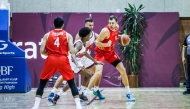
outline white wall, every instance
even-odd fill
[[[141,11],[144,12],[179,12],[181,18],[182,17],[190,17],[190,0],[9,0],[9,1],[11,4],[11,10],[13,13],[18,12],[116,12],[117,8],[118,10],[119,8],[120,12],[124,12],[124,8],[129,6],[128,5],[127,3],[134,4],[138,7],[141,3],[142,4],[146,7]]]

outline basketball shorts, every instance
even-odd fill
[[[94,52],[95,60],[103,63],[105,59],[108,63],[112,64],[111,63],[115,61],[120,60],[120,58],[116,53],[114,50],[109,51],[105,51],[101,50],[100,49],[96,47],[94,50]]]
[[[94,65],[94,62],[88,58],[84,56],[82,58],[78,59],[77,60],[78,64],[82,65],[83,66],[87,69]],[[71,67],[74,72],[75,73],[79,73],[81,70],[81,68],[78,68],[74,62],[73,63],[71,59],[70,58],[70,63]]]
[[[49,55],[46,59],[45,63],[40,76],[40,79],[49,79],[53,76],[56,71],[59,71],[61,74],[64,80],[66,80],[66,81],[74,78],[74,75],[70,65],[68,57],[65,55]]]

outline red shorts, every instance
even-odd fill
[[[74,74],[72,70],[67,56],[65,55],[49,55],[46,60],[45,63],[45,64],[41,73],[40,78],[41,79],[49,79],[53,76],[56,71],[59,71],[61,74],[64,80],[69,80],[73,78],[74,78]]]
[[[101,50],[100,49],[96,47],[94,51],[94,54],[95,60],[103,63],[105,59],[108,63],[112,64],[111,63],[117,60],[120,60],[120,58],[116,53],[114,50],[109,51],[105,51]]]

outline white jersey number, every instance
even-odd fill
[[[54,43],[54,46],[55,44],[58,48],[60,44],[59,41],[59,37],[57,37]]]

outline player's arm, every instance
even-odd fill
[[[185,64],[186,63],[185,54],[186,49],[187,45],[187,39],[188,35],[187,35],[184,40],[182,51],[182,63]]]
[[[48,56],[45,48],[46,46],[47,38],[49,34],[50,33],[48,33],[44,35],[42,43],[40,47],[40,53],[46,56]]]
[[[95,63],[97,63],[95,59],[93,58],[92,57],[89,53],[88,54],[86,50],[85,52],[85,56],[91,60]]]
[[[66,34],[68,38],[68,44],[69,50],[71,54],[75,54],[76,53],[75,49],[73,45],[73,37],[68,33]]]
[[[77,34],[75,38],[75,42],[80,39],[81,39],[78,33]]]
[[[75,53],[79,52],[78,51],[74,46],[73,42],[73,38],[68,32],[67,34],[68,38],[68,42],[69,50],[70,51],[72,60],[73,60],[77,67],[79,67],[81,66],[78,66],[78,62],[76,61],[76,57]]]
[[[97,39],[99,35],[96,33],[95,34],[95,39]]]
[[[183,46],[182,51],[182,61],[184,65],[186,63],[185,54],[186,46]]]
[[[119,36],[120,37],[124,34],[118,34],[117,40],[118,38],[119,40]],[[119,26],[117,22],[117,25],[116,25],[119,30]]]
[[[110,41],[107,43],[102,43],[102,42],[109,34],[108,30],[106,29],[108,28],[103,28],[100,33],[98,37],[95,41],[96,46],[101,47],[109,47],[111,45],[111,41]]]
[[[74,48],[75,48],[76,53],[81,50],[79,49],[82,49],[82,43],[78,42],[76,43]],[[79,66],[79,65],[76,59],[76,55],[75,54],[71,54],[71,57],[76,66],[78,67],[82,67],[83,66]]]
[[[185,64],[186,63],[185,54],[186,48],[187,46],[186,39],[185,39],[182,50],[182,63]]]
[[[123,35],[118,35],[117,39],[118,39]]]
[[[182,58],[185,58],[185,52],[186,46],[183,46],[182,51]]]

